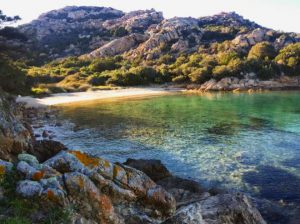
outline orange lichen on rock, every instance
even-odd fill
[[[75,151],[72,150],[68,151],[68,152],[72,154],[84,165],[91,168],[95,168],[95,167],[99,166],[100,160],[100,159],[92,157],[86,154],[79,151]]]
[[[32,180],[37,181],[41,180],[44,176],[44,172],[40,171],[38,171],[34,173],[32,177]]]
[[[104,214],[106,214],[104,213],[108,214],[112,211],[113,207],[111,201],[108,196],[104,195],[100,195],[99,198],[100,207]]]
[[[78,180],[78,187],[79,185],[80,189],[83,189],[85,185],[85,182],[83,178],[81,177],[79,177]]]
[[[53,191],[54,190],[48,189],[47,192],[47,196],[48,200],[49,200],[53,202],[59,202],[59,198],[57,197]]]
[[[6,169],[5,166],[1,165],[0,166],[0,175],[4,175],[6,173]]]

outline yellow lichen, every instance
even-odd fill
[[[86,154],[79,151],[75,151],[72,150],[68,151],[68,152],[72,154],[84,165],[91,168],[95,168],[95,167],[99,166],[100,160],[100,159],[92,157]]]
[[[81,189],[84,188],[85,183],[84,182],[83,178],[81,177],[79,177],[78,180],[78,185]]]
[[[110,162],[106,160],[103,160],[104,162],[103,166],[106,168],[109,168],[110,166]]]

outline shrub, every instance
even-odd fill
[[[190,80],[195,83],[201,84],[210,79],[211,76],[208,68],[204,67],[206,68],[200,68],[192,72],[189,76]]]
[[[128,31],[123,27],[118,27],[112,30],[111,31],[112,35],[116,37],[122,37],[128,35]]]
[[[172,80],[172,82],[179,83],[184,83],[189,81],[189,77],[182,75],[181,75],[174,77]]]
[[[26,85],[26,73],[21,69],[19,64],[10,60],[0,56],[0,87],[4,90],[11,93],[20,94],[26,92],[28,89]]]
[[[281,67],[283,71],[289,75],[299,75],[300,73],[300,43],[294,43],[296,44],[291,44],[283,48],[276,57],[275,60]]]
[[[266,59],[264,58],[272,59],[276,56],[276,52],[274,47],[273,46],[273,45],[268,42],[260,42],[262,43],[258,43],[252,47],[248,54],[248,59],[253,59],[251,58],[258,59]]]
[[[140,78],[142,77],[134,73],[127,71],[117,71],[117,70],[110,73],[110,77],[106,82],[106,84],[112,85],[129,86],[137,85],[141,84],[143,80]]]
[[[92,62],[89,67],[89,70],[93,72],[102,72],[108,70],[112,70],[116,69],[120,67],[117,63],[117,61],[113,58],[105,58],[101,59],[97,59]]]
[[[213,69],[212,74],[215,79],[220,80],[225,77],[231,76],[232,73],[231,72],[229,67],[225,65],[219,65],[221,66],[217,66]]]
[[[232,51],[227,51],[229,52],[222,52],[217,55],[217,60],[219,65],[226,65],[232,60],[238,58],[238,56],[236,52]]]
[[[108,75],[103,75],[100,73],[101,74],[97,73],[99,74],[95,74],[89,77],[88,79],[88,83],[92,85],[92,86],[96,86],[105,85],[106,81],[110,78],[109,77]]]

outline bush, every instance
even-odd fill
[[[212,76],[217,80],[221,80],[222,78],[231,76],[232,73],[231,72],[229,67],[225,65],[219,65],[221,66],[216,66],[213,70],[212,72]]]
[[[19,94],[23,94],[29,90],[26,85],[26,73],[21,69],[19,64],[11,61],[11,60],[5,58],[0,56],[0,87],[4,90],[11,93]]]
[[[92,85],[92,86],[96,86],[105,85],[106,82],[109,78],[110,77],[106,75],[102,75],[101,73],[99,74],[94,74],[94,75],[89,77],[88,79],[88,83]]]
[[[155,83],[156,79],[158,79],[161,75],[156,70],[151,67],[148,67],[140,66],[132,69],[130,69],[130,72],[134,73],[135,75],[140,76],[141,80],[141,83],[139,84],[144,84]]]
[[[179,83],[184,83],[189,81],[189,77],[182,75],[181,75],[174,77],[172,80],[172,82]]]
[[[123,27],[118,27],[112,30],[111,31],[112,35],[116,37],[122,37],[128,35],[128,31]]]
[[[189,76],[190,80],[195,83],[201,84],[209,80],[211,76],[208,68],[200,68],[192,72]]]
[[[139,85],[143,82],[142,77],[134,73],[127,71],[112,71],[114,72],[110,73],[110,77],[106,82],[106,84],[111,85],[111,84],[113,85],[128,86]]]
[[[275,60],[281,67],[282,70],[289,75],[299,75],[300,73],[300,43],[294,43],[296,44],[291,44],[282,49],[276,57]]]
[[[272,59],[276,56],[276,52],[274,47],[273,46],[273,45],[268,42],[260,42],[262,43],[258,43],[252,47],[248,54],[248,59],[263,59],[267,58],[268,59]]]
[[[92,62],[89,67],[89,70],[93,72],[101,72],[109,70],[113,70],[116,69],[120,67],[117,63],[117,61],[113,58],[105,58],[101,59],[97,59]]]

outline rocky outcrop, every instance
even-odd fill
[[[249,198],[241,194],[216,193],[216,194],[211,193],[212,191],[207,191],[196,182],[192,180],[183,179],[172,175],[164,165],[158,160],[141,160],[129,159],[124,163],[134,167],[145,172],[150,177],[156,180],[156,183],[164,187],[167,191],[173,195],[176,200],[177,208],[176,214],[161,223],[168,224],[231,224],[235,223],[248,224],[264,224],[266,223]]]
[[[171,174],[166,167],[162,164],[160,160],[145,160],[141,159],[139,160],[131,159],[127,159],[127,160],[124,164],[126,165],[142,171],[149,176],[152,180],[157,181],[161,180],[165,178],[173,176]]]
[[[46,161],[40,164],[35,157],[28,155],[19,155],[19,162],[17,166],[18,171],[24,178],[18,183],[17,190],[18,194],[24,197],[38,197],[46,202],[54,203],[62,207],[70,205],[76,206],[76,212],[89,221],[99,223],[155,223],[160,222],[171,216],[175,212],[176,204],[172,195],[156,184],[147,176],[142,172],[130,167],[124,165],[111,163],[103,159],[90,156],[78,151],[62,151],[57,155]]]
[[[212,79],[197,87],[193,87],[192,89],[197,89],[201,91],[232,91],[255,90],[281,90],[296,89],[300,89],[300,77],[293,77],[283,76],[278,78],[265,81],[263,80],[259,80],[254,73],[250,73],[245,76],[245,78],[241,79],[234,77],[230,77],[224,78],[219,81]]]
[[[20,31],[25,34],[26,43],[21,43],[37,55],[40,60],[49,60],[69,56],[76,56],[83,55],[90,58],[111,56],[122,54],[129,58],[143,57],[145,59],[154,59],[164,53],[176,55],[183,53],[195,52],[202,44],[210,44],[216,42],[222,42],[226,40],[232,41],[232,49],[244,51],[259,42],[266,41],[273,43],[276,49],[280,49],[290,43],[300,42],[299,35],[292,33],[283,33],[262,27],[255,23],[248,20],[233,12],[227,13],[224,12],[216,15],[198,18],[194,18],[188,17],[184,18],[176,17],[168,19],[164,19],[162,13],[154,10],[140,10],[127,13],[111,8],[99,7],[79,7],[73,6],[51,11],[42,15],[37,19],[28,24],[23,25],[19,27]],[[13,41],[12,46],[19,42]]]
[[[150,36],[148,40],[142,44],[136,49],[128,53],[132,57],[138,56],[136,55],[146,56],[150,59],[157,56],[166,48],[171,47],[179,41],[187,41],[185,47],[178,48],[173,46],[173,50],[177,50],[179,49],[183,51],[190,50],[198,44],[200,43],[202,35],[202,31],[198,24],[198,20],[193,18],[178,18],[176,17],[171,19],[167,19],[161,22],[159,25],[149,28],[147,32]]]
[[[18,154],[29,150],[32,146],[32,136],[29,128],[28,130],[28,125],[24,125],[24,123],[18,118],[14,112],[15,111],[14,107],[15,103],[11,100],[9,100],[3,92],[0,92],[0,151],[0,159],[9,160],[13,160]]]
[[[227,12],[223,12],[212,16],[208,16],[199,18],[199,21],[200,25],[204,26],[205,25],[223,26],[240,27],[245,26],[243,27],[248,27],[249,29],[253,29],[262,28],[261,26],[253,22],[246,19],[234,12],[230,12],[226,13]]]
[[[242,34],[237,36],[232,42],[233,46],[238,49],[250,48],[251,47],[258,43],[267,41],[268,42],[272,43],[277,50],[281,49],[286,46],[290,44],[299,42],[300,38],[295,34],[280,34],[280,33],[273,30],[268,29],[264,28],[257,28],[246,34]]]
[[[110,42],[86,55],[82,56],[82,58],[94,58],[110,56],[114,56],[120,54],[122,54],[130,50],[146,40],[147,40],[147,36],[142,34],[132,34],[127,36],[116,39]]]
[[[179,209],[174,216],[162,223],[165,224],[218,224],[231,224],[235,223],[244,224],[267,224],[262,218],[259,212],[255,208],[246,196],[237,194],[238,195],[228,194],[219,194],[221,195],[211,196],[204,200],[186,206]]]
[[[121,27],[125,28],[128,32],[137,33],[144,33],[148,28],[148,27],[153,25],[158,24],[164,19],[162,13],[163,12],[158,12],[153,9],[149,10],[142,10],[134,11],[127,13],[123,16],[120,18],[112,20],[109,20],[103,23],[103,26],[108,29],[114,29],[120,27]]]
[[[28,151],[32,154],[37,157],[37,158],[39,162],[43,162],[49,159],[54,156],[58,153],[63,150],[66,150],[67,148],[66,146],[59,142],[51,140],[38,140],[40,141],[35,141],[33,144],[32,150]]]
[[[117,40],[120,36],[114,34],[115,30],[122,28],[128,32],[127,40],[131,40],[136,39],[137,42],[130,47],[123,50],[110,50],[108,56],[122,53],[129,50],[141,41],[146,41],[135,33],[144,34],[148,27],[155,24],[159,24],[163,19],[162,13],[154,10],[142,10],[126,13],[112,8],[100,7],[88,7],[84,6],[80,7],[73,6],[51,11],[43,14],[37,19],[28,24],[23,25],[18,28],[24,33],[32,43],[32,49],[40,51],[40,57],[49,57],[49,59],[53,59],[71,55],[81,55],[97,49],[114,40],[116,40],[119,45],[126,42]],[[111,45],[105,47],[106,50]],[[127,35],[123,33],[121,36]],[[114,41],[113,45],[117,44]]]

